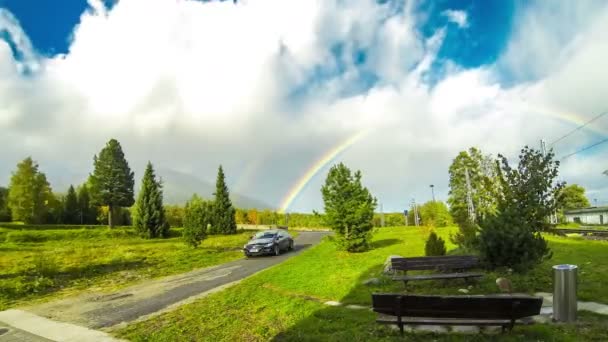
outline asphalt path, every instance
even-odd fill
[[[295,247],[294,251],[284,253],[278,256],[264,256],[238,260],[213,267],[192,271],[187,273],[149,281],[112,293],[97,294],[93,293],[43,304],[25,309],[37,315],[60,321],[67,322],[95,329],[105,328],[147,317],[156,313],[176,307],[209,292],[240,280],[274,265],[278,264],[298,254],[304,250],[320,242],[327,232],[300,232],[295,239]]]

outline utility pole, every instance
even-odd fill
[[[414,198],[413,200],[412,198],[412,203],[414,214],[414,222],[416,227],[419,226],[419,219],[417,205]]]
[[[465,174],[466,188],[467,190],[466,195],[468,214],[469,218],[472,223],[475,222],[475,211],[473,202],[472,197],[472,191],[469,174],[468,172],[468,168],[465,168]]]
[[[434,190],[434,186],[432,183],[430,186],[432,194],[432,201],[435,202]]]

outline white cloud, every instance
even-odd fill
[[[454,23],[455,24],[460,28],[464,28],[468,27],[468,17],[467,12],[460,10],[444,10],[443,15],[447,17],[449,21]]]
[[[77,181],[90,171],[92,157],[111,136],[119,139],[137,172],[150,160],[160,168],[187,170],[203,179],[214,180],[217,164],[224,164],[230,182],[252,196],[275,204],[315,160],[347,137],[369,127],[372,131],[340,157],[354,168],[363,169],[365,181],[389,210],[398,210],[412,198],[430,198],[428,184],[435,184],[439,198],[447,194],[447,167],[457,152],[474,144],[489,153],[514,153],[523,145],[572,129],[572,124],[555,119],[559,112],[577,112],[590,117],[608,89],[601,81],[608,76],[599,65],[608,55],[603,37],[608,33],[606,11],[601,13],[577,35],[577,39],[553,54],[565,56],[553,68],[543,71],[537,79],[508,88],[499,82],[499,75],[506,65],[537,71],[537,61],[514,56],[511,47],[498,64],[470,70],[453,69],[432,88],[421,77],[429,69],[444,38],[442,29],[426,41],[415,30],[413,9],[407,6],[400,12],[371,0],[350,2],[262,0],[236,3],[162,0],[156,1],[135,0],[118,2],[110,11],[95,1],[93,9],[83,14],[66,56],[38,57],[27,43],[19,48],[42,68],[35,76],[21,76],[8,45],[0,40],[0,130],[7,133],[0,135],[0,183],[6,182],[11,168],[22,158],[31,154],[56,184]],[[319,208],[322,176],[315,179],[294,204],[293,210]],[[364,72],[378,76],[377,84],[365,92],[351,94]],[[586,183],[576,166],[564,166],[564,175],[599,190],[602,177]],[[289,97],[295,89],[306,87],[314,73],[321,73],[301,101],[290,102]],[[540,43],[551,39],[551,28],[534,25]],[[562,152],[594,139],[587,135],[570,145],[558,145]],[[358,50],[368,51],[363,65],[357,65],[354,56]],[[26,38],[14,20],[9,21],[12,34]],[[516,35],[510,46],[526,46],[524,35]],[[466,27],[466,12],[460,13],[456,24]],[[342,50],[334,57],[339,42]]]

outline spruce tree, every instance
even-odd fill
[[[235,234],[237,229],[235,217],[235,209],[232,205],[229,195],[229,191],[225,182],[225,177],[222,166],[220,164],[216,182],[216,190],[214,194],[215,198],[214,209],[214,221],[211,228],[211,234]]]
[[[79,212],[77,195],[74,188],[71,184],[66,195],[63,202],[63,223],[68,224],[77,224],[80,222],[79,217]]]
[[[11,211],[13,220],[28,223],[45,223],[49,209],[49,204],[54,198],[49,184],[44,173],[40,172],[37,165],[30,156],[17,165],[17,169],[12,175],[10,183],[10,190],[8,196],[8,206]]]
[[[332,166],[328,174],[326,181],[321,190],[323,198],[325,211],[325,222],[336,232],[338,243],[345,249],[350,252],[357,252],[365,250],[369,248],[369,241],[371,238],[371,231],[373,227],[373,217],[377,202],[372,196],[368,189],[363,186],[361,182],[361,171],[356,171],[353,175],[348,167],[342,163]]]
[[[134,202],[134,174],[130,169],[123,152],[120,144],[116,139],[111,139],[101,151],[98,156],[94,156],[94,172],[90,178],[93,196],[98,205],[108,205],[108,226],[114,227],[113,216],[114,212],[117,207],[130,207]]]
[[[135,206],[134,226],[141,235],[149,238],[166,237],[168,236],[169,227],[167,222],[163,205],[163,201],[162,184],[156,178],[152,164],[148,162],[142,181],[141,188]]]
[[[207,234],[208,228],[213,220],[214,213],[213,206],[214,208],[213,202],[204,200],[194,194],[190,201],[186,203],[184,210],[183,224],[184,228],[183,233],[184,242],[190,246],[197,247],[205,238]]]
[[[78,203],[78,222],[81,224],[93,224],[97,223],[97,209],[91,201],[88,185],[85,183],[78,188],[78,197],[77,195]]]

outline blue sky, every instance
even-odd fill
[[[491,154],[515,155],[524,144],[536,146],[540,139],[552,140],[605,109],[608,50],[608,4],[602,0],[573,1],[375,1],[371,0],[327,1],[250,0],[246,2],[143,0],[101,1],[0,0],[0,107],[0,129],[8,133],[0,137],[2,165],[14,165],[29,154],[40,163],[59,192],[84,179],[90,170],[90,158],[111,136],[120,139],[137,172],[149,160],[159,165],[212,181],[218,164],[223,164],[236,191],[276,204],[316,160],[362,129],[371,132],[336,159],[364,172],[364,180],[386,209],[399,211],[414,197],[423,201],[429,197],[428,184],[434,184],[438,199],[447,197],[447,167],[457,152],[474,145]],[[601,157],[607,144],[573,157],[562,167],[564,180],[585,185],[594,197],[607,190]],[[603,138],[608,132],[608,120],[600,120],[556,145],[557,156],[568,154]],[[292,209],[309,211],[320,207],[319,189],[326,167],[297,198]],[[11,167],[0,169],[0,184],[8,183]]]

